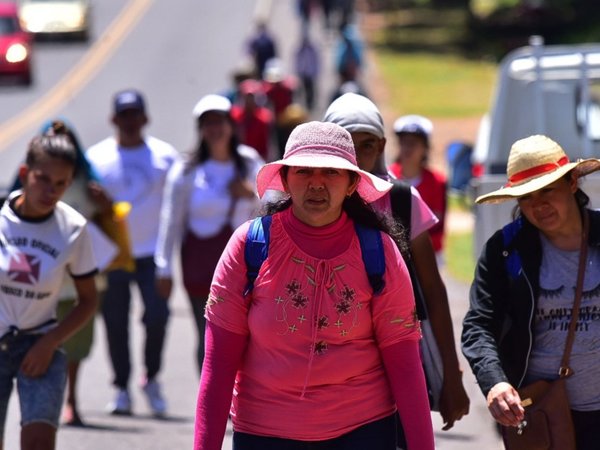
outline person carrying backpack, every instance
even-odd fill
[[[389,192],[391,184],[358,168],[351,135],[339,125],[312,121],[293,129],[283,158],[262,167],[257,176],[257,191],[262,198],[268,190],[286,193],[284,200],[266,206],[268,215],[258,220],[268,224],[263,230],[268,236],[264,259],[255,277],[249,272],[245,251],[252,247],[249,230],[254,222],[249,222],[236,229],[216,268],[205,313],[207,321],[205,355],[196,412],[194,449],[220,450],[229,413],[234,424],[233,446],[237,449],[306,449],[310,448],[394,450],[396,446],[395,408],[399,409],[411,449],[434,450],[434,442],[426,388],[419,355],[420,331],[408,272],[397,245],[404,246],[398,227],[383,220],[367,205]],[[384,255],[376,276],[366,268],[363,252],[374,246]]]
[[[432,410],[439,411],[444,423],[443,430],[448,430],[469,411],[469,400],[464,388],[455,344],[446,288],[439,272],[429,231],[437,222],[436,216],[427,206],[415,188],[400,180],[393,180],[394,186],[389,193],[373,204],[373,208],[381,214],[392,217],[402,225],[410,242],[407,257],[416,294],[421,302],[420,318],[429,329],[424,331],[423,348],[431,346],[439,353],[440,367],[442,374],[442,380],[436,384],[432,376],[428,377]],[[330,104],[324,116],[324,121],[338,124],[350,132],[355,146],[358,166],[362,169],[387,180],[392,179],[385,169],[384,152],[386,143],[383,120],[377,106],[366,97],[348,92]],[[403,449],[406,444],[400,425],[398,446]],[[426,370],[427,376],[431,372]]]

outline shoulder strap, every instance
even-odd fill
[[[244,254],[247,271],[247,284],[243,294],[245,296],[251,292],[261,267],[268,255],[270,236],[270,228],[272,221],[272,216],[268,215],[269,216],[257,217],[251,223],[247,233],[245,244]]]
[[[522,228],[523,225],[522,218],[520,218],[506,225],[502,229],[503,239],[506,269],[510,277],[515,278],[519,275],[522,267],[521,259],[519,254],[515,249],[511,250],[510,248],[515,238]]]
[[[359,241],[361,249],[361,253],[366,272],[374,295],[379,294],[383,289],[385,285],[384,277],[385,271],[385,256],[381,234],[379,230],[363,226],[359,224],[355,223],[355,228]]]
[[[411,226],[412,197],[411,188],[409,184],[399,180],[394,180],[392,189],[390,191],[390,195],[392,214],[395,220],[401,223],[406,231],[407,240],[410,240]]]
[[[561,366],[559,369],[559,377],[569,377],[573,372],[569,366],[569,361],[570,355],[574,341],[577,323],[579,316],[579,312],[581,304],[583,285],[587,260],[589,224],[589,218],[587,210],[583,208],[582,215],[582,232],[580,248],[578,271],[577,282],[572,313],[570,321],[569,328],[561,362]]]
[[[251,292],[261,267],[268,255],[270,232],[270,228],[272,221],[272,216],[257,217],[252,221],[248,230],[245,243],[244,255],[246,267],[247,284],[243,294],[245,296]],[[375,229],[355,224],[355,228],[360,244],[362,258],[369,281],[375,295],[379,294],[385,285],[383,277],[385,272],[385,255],[380,231]]]
[[[393,186],[390,191],[390,195],[392,214],[393,218],[403,226],[405,233],[406,241],[411,242],[412,195],[411,186],[407,183],[400,180],[393,180]],[[404,260],[407,266],[413,288],[416,308],[418,318],[423,321],[428,319],[427,309],[424,297],[412,258],[410,250],[405,251],[401,251]]]

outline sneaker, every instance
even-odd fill
[[[131,399],[129,393],[126,389],[119,389],[116,396],[114,400],[107,405],[107,409],[111,415],[132,415],[131,406]]]
[[[160,385],[157,381],[153,380],[149,380],[144,384],[143,384],[142,388],[147,397],[149,405],[153,412],[155,416],[162,416],[165,414],[167,407],[166,402],[163,397],[161,391]]]

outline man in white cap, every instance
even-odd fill
[[[444,430],[450,429],[456,421],[469,412],[469,400],[462,384],[462,372],[459,366],[455,345],[446,289],[439,273],[428,229],[437,223],[437,219],[425,204],[414,188],[410,188],[411,198],[411,205],[392,205],[392,198],[398,199],[389,194],[373,204],[374,208],[387,216],[395,212],[402,212],[393,216],[397,220],[398,216],[411,217],[404,226],[410,229],[410,251],[417,283],[415,291],[421,290],[443,365],[443,382],[438,407],[445,424]],[[331,104],[325,113],[324,121],[336,123],[350,132],[355,146],[357,161],[360,168],[386,179],[390,178],[385,169],[384,156],[385,143],[383,119],[375,104],[365,97],[354,93],[348,93],[340,97]]]

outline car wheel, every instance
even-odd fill
[[[31,86],[33,83],[32,75],[31,72],[29,72],[23,76],[21,80],[23,85],[27,86]]]

